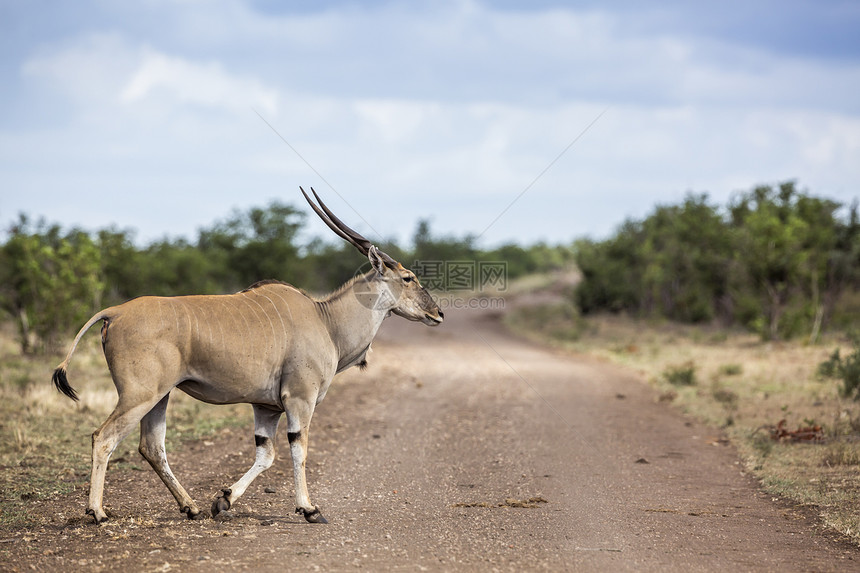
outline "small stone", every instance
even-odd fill
[[[277,493],[277,489],[271,487],[267,487],[264,489],[264,493],[269,494],[273,494]]]

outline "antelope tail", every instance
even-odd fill
[[[69,351],[65,359],[53,372],[52,380],[58,391],[75,401],[79,400],[77,392],[69,383],[67,377],[67,368],[80,340],[87,331],[95,324],[100,321],[110,319],[107,310],[103,310],[92,317],[81,329],[77,334]]]

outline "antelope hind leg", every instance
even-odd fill
[[[109,458],[120,441],[126,437],[137,423],[157,404],[162,400],[163,396],[154,396],[152,400],[133,405],[121,395],[114,410],[100,427],[92,434],[92,469],[88,507],[86,514],[92,516],[97,524],[107,521],[108,517],[103,508],[103,493],[105,482],[105,475]]]
[[[148,413],[141,419],[139,452],[145,458],[167,487],[178,503],[180,508],[180,512],[186,514],[189,519],[198,519],[204,517],[193,500],[179,482],[169,467],[166,456],[165,444],[166,422],[166,411],[169,398],[169,393]]]

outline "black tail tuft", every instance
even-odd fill
[[[66,369],[62,367],[58,367],[54,372],[52,378],[54,384],[57,389],[68,397],[75,401],[79,400],[77,393],[70,385],[67,379],[66,373]]]

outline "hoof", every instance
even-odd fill
[[[211,512],[213,517],[217,516],[219,513],[224,512],[230,509],[231,505],[229,501],[225,498],[219,496],[212,504]]]
[[[92,517],[97,525],[105,522],[108,520],[108,516],[102,512],[101,515],[97,515],[93,509],[87,509],[85,514]]]
[[[207,516],[206,514],[195,509],[193,510],[190,508],[186,507],[179,510],[186,515],[189,520],[201,520],[206,518]]]
[[[213,518],[215,522],[220,522],[229,521],[235,517],[234,512],[227,510],[221,512]]]
[[[227,498],[231,493],[231,489],[222,489],[222,495],[216,498],[212,505],[211,511],[213,519],[220,513],[229,510],[231,507],[231,503]]]
[[[299,513],[303,515],[307,522],[312,523],[318,523],[323,524],[328,523],[327,519],[322,515],[319,508],[315,507],[313,510],[309,511],[303,508],[297,508],[296,513]]]

